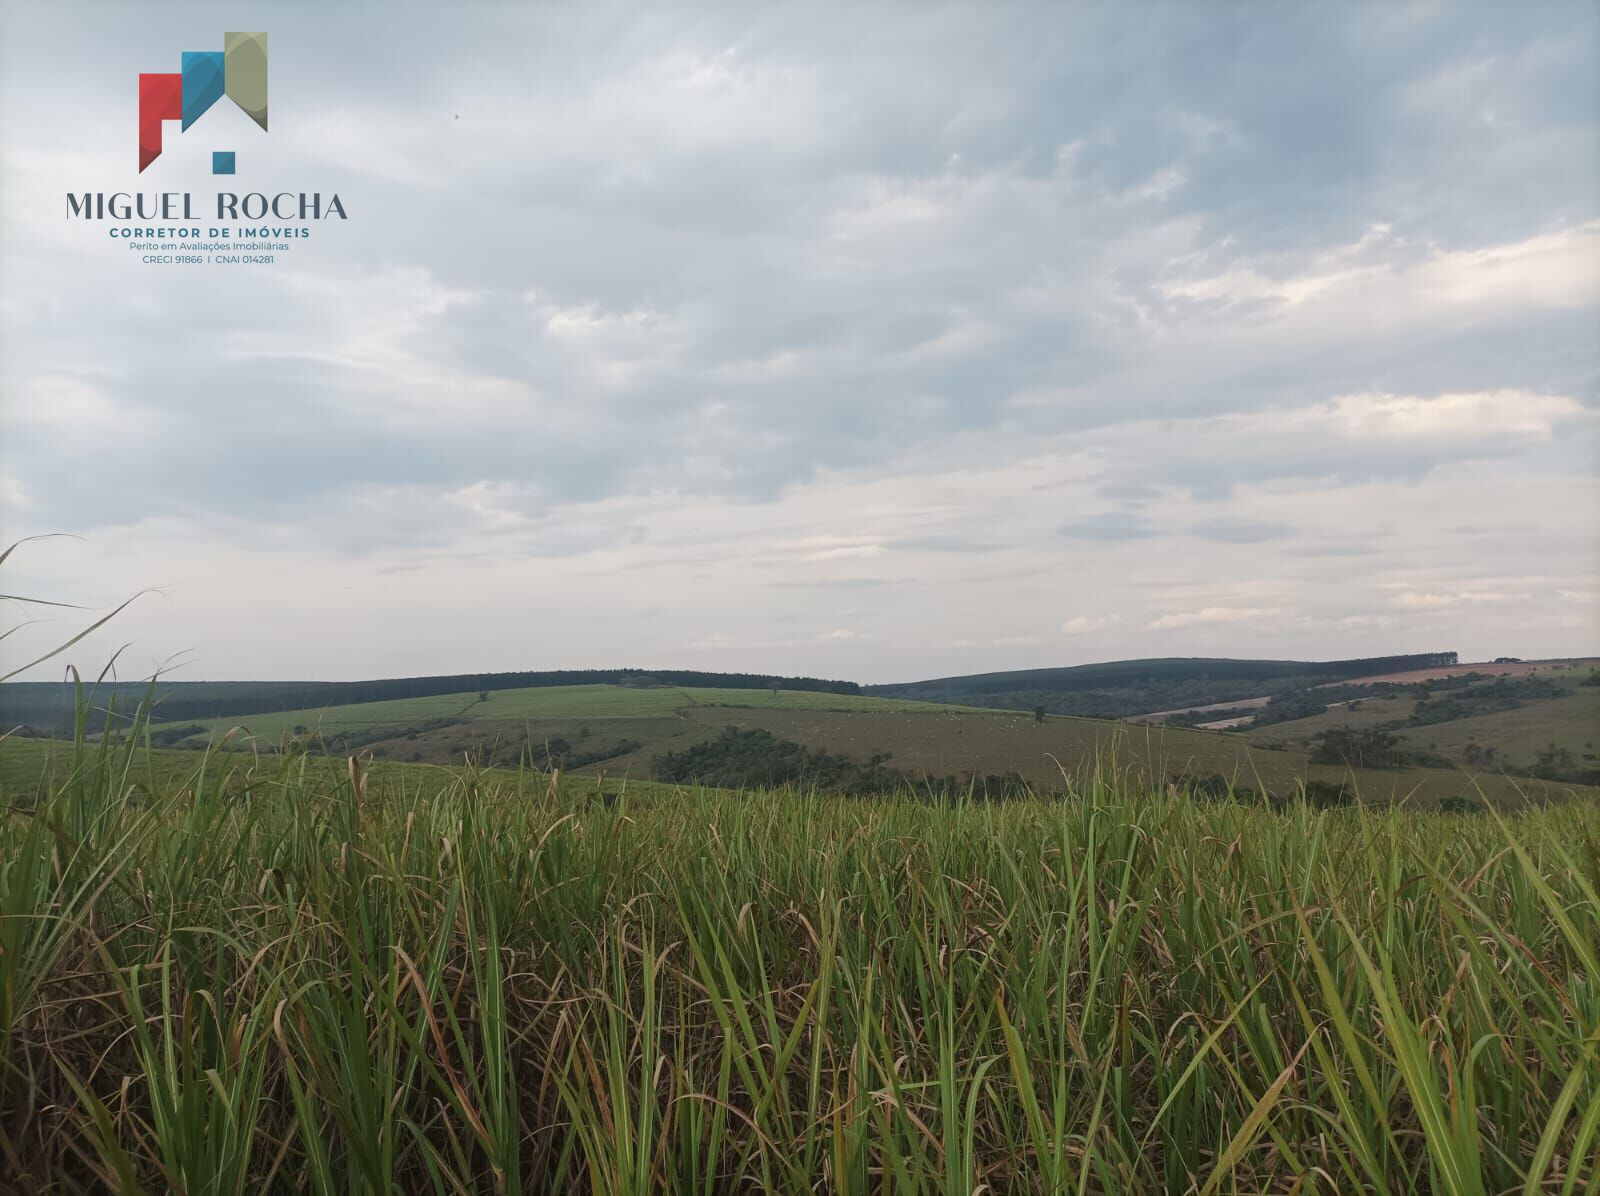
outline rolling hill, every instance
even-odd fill
[[[91,730],[100,730],[111,710],[127,712],[148,696],[153,699],[163,720],[213,720],[227,716],[300,711],[338,706],[519,689],[602,684],[654,687],[678,685],[756,690],[785,689],[838,694],[857,694],[861,687],[850,681],[759,674],[626,668],[618,669],[554,670],[442,675],[339,682],[279,681],[225,681],[187,682],[161,678],[136,681],[109,681],[84,688],[93,692]],[[25,726],[42,735],[71,733],[78,701],[73,685],[62,682],[11,682],[0,684],[0,729],[7,730]]]
[[[1342,732],[1379,732],[1393,734],[1413,755],[1437,757],[1460,766],[1531,772],[1586,781],[1600,774],[1600,685],[1593,682],[1595,662],[1585,661],[1573,667],[1545,667],[1543,671],[1497,677],[1472,674],[1438,677],[1408,683],[1388,682],[1337,691],[1342,697],[1318,713],[1243,729],[1243,736],[1258,746],[1309,752],[1321,737]]]
[[[1457,653],[1440,652],[1335,661],[1247,660],[1223,658],[1158,658],[958,676],[896,684],[864,686],[864,694],[1020,710],[1042,708],[1048,712],[1115,718],[1265,696],[1323,683],[1395,671],[1456,664]]]
[[[1307,742],[1268,747],[1239,735],[1177,727],[1138,726],[1098,719],[1027,714],[877,696],[699,687],[587,685],[464,693],[262,714],[258,716],[157,724],[152,737],[159,745],[191,748],[219,743],[271,752],[292,740],[331,755],[360,754],[386,763],[459,763],[464,759],[504,766],[525,764],[586,774],[649,780],[662,756],[714,740],[726,729],[767,732],[778,741],[864,763],[877,760],[914,782],[936,785],[967,778],[1011,774],[1040,790],[1063,789],[1063,778],[1100,762],[1158,789],[1174,776],[1220,776],[1252,789],[1286,793],[1303,780],[1347,785],[1375,801],[1413,797],[1429,803],[1481,790],[1499,802],[1515,802],[1523,792],[1556,797],[1564,788],[1500,776],[1495,770],[1436,768],[1356,769],[1312,762]]]
[[[929,786],[978,777],[1013,776],[1043,791],[1063,787],[1063,776],[1107,760],[1157,789],[1173,776],[1223,777],[1250,788],[1282,793],[1305,781],[1348,784],[1366,797],[1440,800],[1480,790],[1502,802],[1526,792],[1552,797],[1590,779],[1600,707],[1600,687],[1584,686],[1581,668],[1505,679],[1463,674],[1451,653],[1326,662],[1173,658],[977,675],[881,686],[757,675],[635,670],[486,674],[344,683],[159,683],[152,741],[157,747],[191,749],[214,745],[274,752],[292,742],[329,756],[360,754],[385,762],[514,765],[641,779],[653,777],[662,758],[713,742],[728,729]],[[1175,725],[1137,725],[1058,711],[1164,710],[1180,710],[1186,703],[1229,711],[1231,702],[1270,724],[1228,732]],[[1325,735],[1361,731],[1393,734],[1397,767],[1353,769],[1317,758]],[[0,710],[9,718],[22,706],[64,702],[63,686],[0,686]],[[150,687],[123,683],[108,692],[127,707]],[[1363,679],[1379,675],[1432,678],[1366,686]],[[667,684],[674,676],[720,684]],[[1315,712],[1296,719],[1297,701]]]

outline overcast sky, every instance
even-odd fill
[[[873,681],[1166,654],[1325,658],[1454,649],[1468,659],[1600,651],[1600,5],[709,5],[369,8],[332,18],[315,5],[6,5],[0,9],[0,498],[4,534],[73,533],[23,547],[5,566],[4,590],[103,608],[154,587],[71,658],[94,668],[125,642],[122,676],[181,660],[180,678],[331,678],[621,665],[799,672]],[[218,189],[338,193],[348,212],[266,267],[147,267],[99,225],[66,219],[67,191],[192,190],[205,206]],[[137,175],[136,75],[177,69],[181,50],[220,49],[227,29],[270,32],[270,133],[221,103]],[[59,613],[0,644],[12,663],[89,616]],[[234,179],[208,174],[212,148],[238,152]]]

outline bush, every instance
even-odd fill
[[[1310,757],[1313,762],[1339,764],[1354,768],[1398,768],[1409,762],[1398,736],[1378,729],[1351,730],[1347,729],[1332,729],[1319,735]]]
[[[767,730],[727,727],[717,739],[657,757],[654,763],[655,778],[672,783],[705,785],[720,788],[815,788],[848,795],[869,795],[908,791],[927,797],[948,796],[993,800],[1043,794],[1015,772],[931,777],[911,774],[888,766],[889,753],[875,753],[865,763],[777,737]]]
[[[1347,807],[1354,803],[1354,797],[1345,785],[1319,780],[1306,780],[1301,788],[1300,796],[1311,808],[1322,810]]]

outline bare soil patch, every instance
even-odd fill
[[[1590,666],[1600,666],[1600,658],[1567,658],[1569,659],[1495,663],[1491,662],[1470,663],[1427,669],[1375,675],[1339,681],[1333,685],[1367,685],[1383,683],[1409,684],[1467,675],[1475,673],[1488,676],[1518,676]]]

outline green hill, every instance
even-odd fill
[[[1305,780],[1348,786],[1367,799],[1437,801],[1482,791],[1498,802],[1515,803],[1523,793],[1558,797],[1563,787],[1506,779],[1493,770],[1436,768],[1352,769],[1312,762],[1305,744],[1278,751],[1238,735],[1176,727],[1137,726],[1089,718],[1053,717],[882,697],[784,690],[590,685],[444,695],[186,723],[158,723],[152,732],[158,744],[190,748],[220,742],[269,752],[292,739],[330,755],[363,754],[379,761],[422,764],[474,761],[648,780],[658,759],[716,739],[727,727],[768,732],[779,741],[864,763],[877,759],[896,774],[932,785],[963,778],[1011,774],[1039,790],[1063,789],[1063,774],[1106,762],[1157,787],[1175,776],[1223,777],[1242,787],[1285,794]]]
[[[1455,663],[1457,656],[1451,652],[1329,661],[1247,660],[1224,658],[1159,658],[959,676],[896,684],[863,687],[868,694],[1019,710],[1042,707],[1049,712],[1117,718],[1148,712],[1251,698],[1344,679]]]
[[[619,683],[482,688],[195,718],[164,718],[150,729],[157,747],[190,749],[216,745],[273,753],[291,741],[329,758],[356,754],[391,763],[515,765],[642,780],[656,776],[658,760],[705,759],[705,746],[733,727],[789,761],[831,761],[823,775],[840,776],[859,765],[869,778],[850,772],[855,789],[888,778],[929,785],[1009,776],[1043,791],[1063,788],[1063,775],[1106,762],[1156,788],[1175,777],[1221,778],[1235,785],[1282,795],[1307,781],[1348,787],[1368,799],[1437,801],[1481,792],[1499,802],[1555,797],[1591,779],[1600,687],[1581,685],[1588,672],[1570,669],[1521,678],[1451,677],[1420,683],[1363,687],[1317,679],[1333,673],[1409,667],[1439,657],[1318,662],[1169,659],[980,675],[848,693],[810,687],[754,688],[743,674],[735,686],[668,685],[655,674],[629,673]],[[1138,726],[1097,718],[1035,714],[1035,708],[1121,701],[1149,710],[1163,697],[1233,689],[1259,694],[1263,686],[1282,687],[1281,705],[1311,694],[1339,700],[1321,713],[1238,734],[1176,726]],[[1383,732],[1395,736],[1397,767],[1355,769],[1318,759],[1321,735],[1354,731]],[[217,683],[203,701],[250,701],[247,683]],[[1004,688],[1019,684],[1056,686],[1048,692]],[[924,701],[937,693],[969,700]],[[288,690],[262,691],[274,703]]]
[[[423,676],[341,682],[267,681],[188,682],[163,678],[130,682],[110,681],[92,687],[91,730],[101,730],[113,710],[124,715],[147,697],[153,697],[161,719],[203,721],[226,717],[476,693],[585,685],[720,687],[758,692],[775,688],[834,694],[856,694],[860,687],[849,681],[761,674],[622,668],[618,669],[553,670]],[[0,684],[0,731],[26,726],[37,733],[71,733],[77,708],[75,687],[61,682],[12,682]]]
[[[1414,754],[1434,756],[1464,766],[1523,772],[1538,771],[1585,780],[1585,773],[1600,774],[1600,686],[1582,684],[1589,671],[1578,669],[1513,680],[1477,680],[1468,684],[1393,686],[1328,707],[1325,711],[1308,717],[1269,724],[1246,731],[1243,737],[1258,746],[1310,751],[1322,736],[1343,731],[1381,731],[1393,734]]]
[[[581,725],[618,729],[613,724],[637,725],[655,720],[676,721],[680,712],[697,707],[853,711],[912,711],[944,708],[920,702],[805,690],[761,690],[715,687],[579,685],[461,693],[210,719],[184,723],[163,722],[157,730],[172,746],[200,746],[238,728],[258,739],[276,742],[288,735],[319,734],[325,741],[368,742],[468,725],[537,724],[541,730],[558,730]]]

